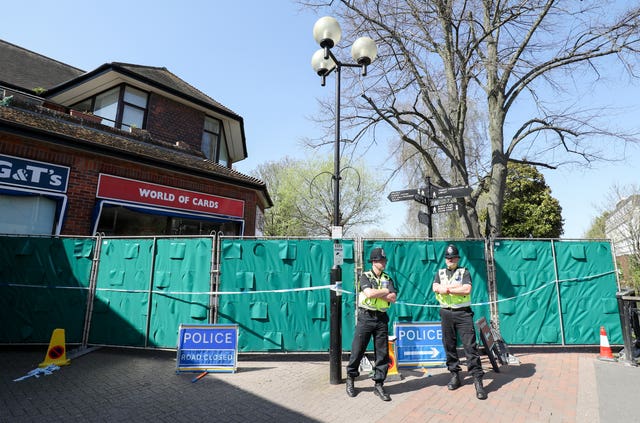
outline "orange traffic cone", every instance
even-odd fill
[[[402,380],[402,375],[398,371],[397,362],[395,352],[395,346],[396,336],[389,336],[388,339],[389,362],[387,375],[385,381],[397,381]]]
[[[600,355],[598,359],[608,361],[615,361],[607,336],[606,330],[605,330],[604,326],[600,326]]]

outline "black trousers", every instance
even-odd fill
[[[446,363],[447,367],[450,372],[459,372],[461,369],[457,349],[457,337],[459,336],[462,342],[467,361],[467,367],[469,372],[475,377],[482,377],[484,373],[482,369],[480,355],[477,346],[473,318],[474,314],[469,306],[461,309],[451,309],[441,308],[440,312],[443,337],[443,344],[446,354]]]
[[[383,383],[386,378],[389,364],[388,339],[389,332],[388,327],[389,319],[386,312],[371,311],[366,309],[358,308],[357,323],[352,344],[350,359],[346,369],[347,376],[355,378],[360,374],[359,369],[361,361],[366,351],[367,346],[372,336],[374,341],[374,352],[375,356],[373,380],[377,383]]]

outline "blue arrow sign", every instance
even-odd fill
[[[397,322],[394,326],[394,331],[396,338],[395,348],[398,367],[425,367],[423,366],[435,367],[444,366],[446,362],[446,356],[442,342],[442,331],[440,322],[416,322],[401,324]]]

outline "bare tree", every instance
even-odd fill
[[[358,36],[366,34],[377,40],[380,56],[370,68],[366,79],[354,79],[351,100],[343,103],[350,110],[342,114],[353,130],[351,139],[361,147],[376,142],[376,129],[381,123],[392,129],[403,143],[418,155],[433,183],[441,187],[469,185],[474,187],[473,193],[465,199],[460,215],[464,236],[500,236],[508,162],[516,162],[551,168],[570,163],[587,164],[605,157],[601,147],[605,141],[637,142],[635,137],[607,127],[598,120],[603,107],[582,108],[567,88],[588,82],[599,83],[602,68],[617,63],[633,78],[640,45],[640,8],[613,1],[496,0],[402,0],[377,0],[307,1],[301,4],[322,9],[338,18],[345,29],[344,34]],[[486,131],[480,134],[475,126],[469,126],[469,113],[472,103],[486,119]],[[473,135],[481,134],[485,148],[470,148]],[[487,221],[483,232],[478,216],[486,207]],[[486,194],[486,202],[477,202],[482,193]],[[353,39],[346,39],[341,45],[350,45]]]
[[[296,160],[286,157],[281,160],[262,164],[254,172],[255,176],[266,182],[274,202],[274,207],[266,210],[265,215],[264,234],[270,236],[330,236],[333,219],[333,202],[334,196],[332,180],[333,161],[330,157],[325,159],[316,157],[312,157],[302,160]],[[340,222],[345,234],[358,231],[363,227],[380,222],[380,197],[381,185],[376,176],[361,162],[343,166],[343,182],[341,187],[342,197]]]

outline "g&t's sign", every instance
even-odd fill
[[[31,160],[0,154],[0,184],[64,193],[66,193],[70,170],[69,167]]]
[[[178,336],[177,365],[177,371],[235,372],[237,368],[238,325],[226,325],[214,324],[212,325],[180,325]]]

